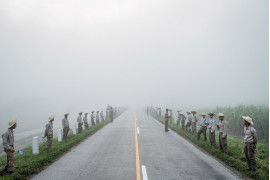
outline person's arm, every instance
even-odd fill
[[[5,149],[11,150],[11,148],[8,143],[7,141],[8,137],[8,133],[7,132],[3,134],[2,137],[2,144]]]
[[[257,133],[255,129],[254,128],[251,132],[253,136],[254,144],[256,147],[258,138],[257,136]]]

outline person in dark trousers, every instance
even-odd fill
[[[207,129],[207,127],[209,124],[207,119],[206,118],[206,114],[204,113],[202,113],[202,117],[200,123],[200,127],[201,125],[200,129],[197,134],[197,139],[200,140],[201,133],[203,133],[204,137],[204,141],[207,141],[206,133]]]
[[[256,163],[255,156],[254,156],[257,143],[258,139],[257,137],[257,133],[254,127],[253,126],[254,124],[252,120],[249,116],[242,116],[242,117],[244,120],[244,144],[244,151],[247,162],[249,169],[251,172],[255,172],[257,170],[255,169]]]
[[[170,117],[168,113],[168,109],[166,109],[164,117],[165,121],[165,132],[166,132],[170,131],[168,129],[168,125]]]

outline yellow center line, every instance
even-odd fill
[[[141,180],[141,176],[140,165],[139,153],[138,144],[137,129],[136,120],[136,116],[135,118],[135,143],[136,159],[136,180]]]

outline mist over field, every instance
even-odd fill
[[[71,113],[70,120],[75,123],[79,111],[88,112],[95,110],[105,110],[108,104],[114,106],[144,107],[149,105],[179,109],[189,109],[214,108],[218,106],[233,106],[250,104],[268,106],[269,102],[269,55],[269,30],[268,5],[269,1],[265,0],[258,1],[246,0],[214,1],[216,0],[198,1],[183,0],[179,1],[163,1],[159,0],[141,1],[99,0],[87,1],[83,0],[77,1],[71,0],[49,1],[10,1],[0,0],[0,134],[7,129],[8,120],[18,119],[18,125],[17,132],[37,128],[43,128],[52,114],[56,115],[55,126],[61,126],[61,120],[66,112]]]

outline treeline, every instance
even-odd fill
[[[219,107],[219,106],[214,109],[200,109],[199,108],[198,113],[207,112],[205,113],[214,112],[217,116],[217,114],[221,112],[225,114],[225,119],[229,122],[230,130],[229,134],[238,138],[243,138],[243,121],[242,116],[250,116],[253,120],[255,129],[257,130],[258,137],[260,142],[267,143],[269,142],[269,106],[265,106],[243,105],[238,105],[240,106],[232,107]],[[216,116],[217,121],[218,117]]]

